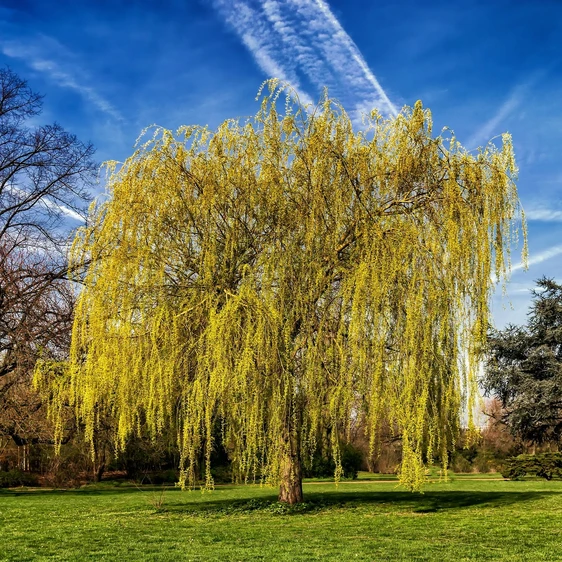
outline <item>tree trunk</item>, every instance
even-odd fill
[[[303,501],[302,480],[302,466],[300,456],[300,452],[296,436],[288,438],[289,444],[288,450],[282,461],[281,468],[281,480],[278,501],[292,505]]]
[[[103,450],[97,456],[97,462],[98,463],[94,462],[94,476],[95,482],[101,482],[103,475],[105,471],[106,460],[106,456],[105,449],[101,449]]]
[[[103,463],[98,466],[96,471],[95,474],[95,482],[101,482],[105,471],[105,463]]]

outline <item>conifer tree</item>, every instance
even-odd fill
[[[500,149],[491,145],[470,155],[454,138],[432,137],[431,113],[419,102],[388,121],[374,110],[358,132],[343,109],[327,97],[315,108],[303,108],[289,97],[282,113],[276,103],[284,88],[273,82],[256,116],[245,122],[227,120],[214,132],[199,126],[182,127],[176,134],[159,128],[122,166],[111,165],[108,200],[93,208],[89,225],[81,230],[72,249],[73,266],[87,264],[75,314],[71,359],[66,377],[49,377],[49,364],[38,365],[37,382],[50,390],[53,416],[62,402],[71,401],[91,440],[98,419],[110,415],[115,419],[115,439],[122,447],[129,435],[145,425],[155,437],[169,424],[177,425],[181,455],[181,479],[185,485],[194,485],[200,456],[206,459],[207,486],[212,486],[209,464],[217,432],[228,450],[238,478],[280,485],[280,501],[302,502],[302,465],[321,444],[331,450],[340,478],[339,447],[353,417],[364,416],[372,450],[376,448],[377,429],[384,420],[400,430],[403,446],[400,482],[417,489],[424,480],[424,464],[438,455],[446,465],[447,451],[455,437],[463,404],[469,404],[475,387],[475,371],[486,336],[492,275],[504,276],[509,268],[509,250],[518,209],[511,138],[505,134]]]
[[[490,331],[485,370],[481,383],[487,395],[492,396],[500,402],[501,409],[494,418],[509,427],[513,435],[534,445],[548,445],[557,450],[562,444],[562,286],[553,279],[544,277],[536,281],[537,288],[532,291],[533,301],[530,307],[527,324],[523,326],[509,325],[504,329]]]

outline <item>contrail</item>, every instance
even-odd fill
[[[261,7],[254,9],[245,0],[214,0],[213,5],[237,34],[245,46],[249,50],[257,64],[269,78],[274,77],[291,84],[297,93],[302,103],[307,104],[313,104],[312,99],[301,86],[300,81],[291,64],[289,64],[280,57],[278,51],[279,45],[271,40],[272,29]]]
[[[500,107],[494,116],[490,119],[468,140],[467,145],[471,149],[477,147],[475,146],[481,143],[487,143],[493,134],[497,132],[498,125],[508,117],[521,103],[523,99],[525,87],[519,86],[514,89],[506,100]]]
[[[527,265],[530,266],[541,263],[559,255],[562,254],[562,245],[557,245],[549,248],[537,254],[533,257],[529,259]],[[511,268],[511,271],[515,271],[517,270],[524,269],[525,265],[523,263],[519,263]]]
[[[545,74],[547,70],[541,70],[531,74],[526,81],[520,83],[512,89],[508,97],[498,109],[495,115],[480,127],[480,129],[473,134],[465,145],[471,149],[475,148],[478,144],[488,142],[492,136],[497,135],[499,131],[497,129],[500,123],[510,116],[521,104],[524,100],[529,91]]]
[[[76,77],[80,74],[79,69],[62,68],[61,64],[50,58],[46,58],[42,53],[41,45],[25,45],[13,42],[0,44],[0,49],[3,54],[11,58],[23,59],[31,68],[47,75],[49,78],[60,86],[71,89],[75,91],[99,110],[115,120],[120,121],[124,119],[111,103],[104,98],[92,87],[83,83]]]
[[[323,87],[328,87],[330,95],[339,99],[353,117],[362,111],[376,108],[386,115],[396,115],[398,111],[367,64],[357,46],[343,28],[324,0],[214,0],[213,5],[246,46],[260,67],[268,77],[276,77],[291,83],[304,103],[311,103],[312,97],[308,91],[313,91],[316,97]]]
[[[353,67],[346,59],[345,54],[346,50],[352,56],[364,78],[372,86],[383,105],[390,113],[394,115],[398,113],[397,109],[390,100],[367,64],[360,52],[357,46],[345,31],[324,0],[316,0],[316,4],[328,23],[336,32],[335,40],[336,38],[341,46],[341,58],[337,58],[338,66],[343,75],[350,78],[356,77],[357,73]]]

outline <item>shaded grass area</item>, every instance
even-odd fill
[[[222,486],[211,493],[185,492],[172,488],[121,486],[92,486],[77,490],[10,490],[0,492],[0,560],[326,560],[562,560],[562,482],[519,482],[458,480],[448,483],[430,483],[423,494],[406,492],[392,483],[376,481],[341,484],[338,488],[328,483],[305,483],[305,503],[291,508],[277,503],[275,490],[253,486]]]

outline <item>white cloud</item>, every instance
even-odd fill
[[[271,29],[263,12],[256,11],[243,0],[214,0],[214,6],[238,35],[259,66],[269,78],[274,77],[291,84],[295,90],[302,103],[307,104],[312,103],[312,99],[302,88],[299,79],[290,64],[283,61],[276,50],[278,45],[271,41]]]
[[[562,210],[557,210],[541,208],[536,208],[525,211],[525,216],[527,220],[531,221],[554,222],[562,222]]]
[[[61,213],[67,217],[80,222],[85,222],[85,218],[76,211],[64,205],[45,196],[36,199],[38,204],[42,204],[47,208]],[[24,190],[12,184],[5,186],[11,194],[21,202],[23,202],[30,198],[31,194]],[[36,204],[33,203],[29,205],[31,207]]]
[[[3,54],[11,58],[15,58],[23,60],[33,69],[45,74],[54,82],[60,86],[71,89],[75,91],[100,111],[111,117],[113,120],[123,121],[123,118],[114,106],[102,96],[92,87],[85,84],[78,77],[81,73],[79,69],[63,68],[63,64],[55,62],[52,58],[47,58],[40,54],[44,49],[32,44],[28,45],[23,45],[14,41],[2,43],[0,47]]]
[[[473,148],[480,144],[487,143],[494,134],[498,134],[498,125],[507,118],[522,102],[529,85],[527,83],[518,86],[513,89],[509,96],[500,107],[494,116],[489,120],[477,131],[473,135],[468,141],[466,147]]]
[[[561,254],[562,254],[562,244],[560,245],[553,246],[534,255],[529,258],[528,263],[529,267],[546,261]],[[521,262],[512,267],[511,272],[524,269],[525,265]]]
[[[514,87],[507,98],[498,109],[495,115],[477,130],[467,142],[466,146],[472,149],[481,144],[487,143],[494,135],[498,135],[501,131],[498,130],[498,126],[510,116],[522,104],[530,89],[545,75],[546,70],[542,69],[535,72],[525,81]]]
[[[312,99],[306,90],[311,87],[318,91],[327,85],[331,96],[338,98],[353,116],[365,108],[377,108],[385,114],[396,115],[397,110],[368,66],[356,45],[345,31],[324,0],[258,0],[250,4],[251,0],[214,0],[214,6],[239,36],[267,77],[275,77],[291,83],[304,103],[311,103]]]
[[[83,223],[85,222],[85,218],[77,212],[70,208],[64,205],[57,203],[46,198],[42,198],[42,202],[46,207],[51,208],[60,212],[67,217],[79,222]]]
[[[326,19],[323,26],[326,32],[319,43],[323,50],[335,44],[339,47],[330,51],[335,55],[332,63],[345,78],[351,81],[356,80],[364,87],[363,82],[370,84],[375,94],[374,98],[381,110],[396,115],[397,110],[366,63],[357,46],[345,31],[324,0],[316,0],[315,4]],[[351,55],[352,60],[357,65],[350,64],[349,55]],[[331,30],[336,31],[335,35],[330,35]],[[311,5],[310,1],[303,4]],[[316,17],[311,12],[311,17]]]

